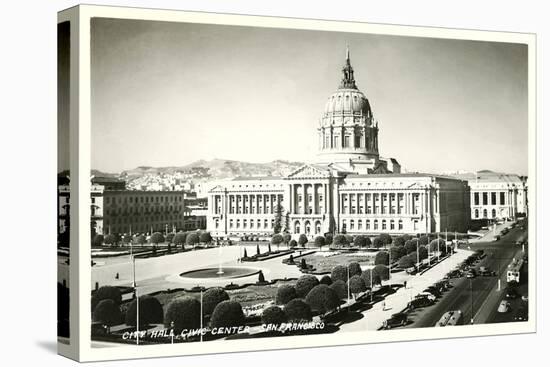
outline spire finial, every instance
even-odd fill
[[[350,88],[355,89],[357,88],[355,84],[354,75],[353,69],[351,65],[350,58],[349,45],[346,45],[346,61],[344,66],[342,70],[343,76],[340,86],[340,88]]]
[[[349,44],[347,44],[346,47],[346,60],[349,61],[350,59]]]

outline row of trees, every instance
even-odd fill
[[[173,244],[177,246],[181,246],[183,250],[185,245],[194,246],[199,243],[208,243],[212,242],[212,238],[210,232],[204,231],[197,231],[183,232],[181,231],[177,233],[169,233],[166,235],[160,232],[154,232],[148,239],[144,234],[134,235],[129,235],[109,234],[104,236],[100,234],[95,235],[91,242],[93,246],[109,245],[115,247],[122,243],[127,245],[132,244],[142,246],[149,243],[155,246],[161,243]]]

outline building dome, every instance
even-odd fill
[[[357,89],[343,88],[344,89],[339,89],[330,96],[325,106],[324,113],[324,117],[328,117],[330,115],[340,115],[344,114],[365,116],[370,118],[372,114],[369,102],[363,93]]]

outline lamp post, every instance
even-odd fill
[[[471,318],[470,322],[472,326],[474,323],[474,304],[473,287],[473,281],[471,277],[470,279],[470,283],[471,301]]]
[[[172,321],[170,322],[171,332],[171,344],[175,343],[174,342],[174,321]]]
[[[200,295],[200,342],[204,341],[203,340],[203,290],[201,286]]]
[[[137,287],[135,287],[134,290],[135,290],[136,298],[136,345],[139,345],[139,297]]]
[[[350,297],[350,285],[349,266],[347,266],[347,295],[348,305],[349,307]]]

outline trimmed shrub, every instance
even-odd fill
[[[280,305],[284,305],[291,301],[293,299],[297,298],[296,290],[293,286],[285,284],[278,287],[276,297],[276,304]]]
[[[173,233],[168,233],[165,238],[165,239],[168,244],[173,243],[174,237],[175,239],[175,234]]]
[[[378,264],[385,265],[389,265],[389,253],[386,251],[380,251],[376,254],[375,258],[375,262],[374,260],[375,265],[380,265]]]
[[[355,295],[356,294],[363,292],[365,292],[367,289],[366,285],[363,278],[359,275],[355,275],[349,279],[349,288],[351,293]]]
[[[151,236],[150,241],[151,243],[156,245],[165,241],[165,238],[163,234],[159,232],[154,232]]]
[[[297,247],[297,243],[296,241],[292,239],[289,243],[290,248],[294,248]]]
[[[139,235],[136,239],[136,243],[142,246],[145,244],[146,244],[147,240],[145,235]]]
[[[199,235],[195,232],[191,232],[193,233],[188,233],[186,237],[186,244],[190,246],[195,246],[199,241]]]
[[[312,314],[310,306],[307,303],[300,299],[293,299],[284,306],[284,312],[289,322],[293,322],[312,321]]]
[[[281,244],[284,240],[282,235],[280,234],[276,234],[272,236],[271,240],[271,244],[277,245]]]
[[[416,260],[413,260],[411,256],[409,255],[405,256],[403,256],[399,261],[398,265],[399,267],[404,269],[409,268],[414,266],[416,262]]]
[[[347,245],[352,244],[354,240],[353,236],[348,234],[346,234],[344,235],[346,239]]]
[[[346,282],[348,278],[348,270],[346,266],[342,265],[337,265],[332,269],[331,274],[331,278],[334,283],[338,280],[342,280],[344,282]]]
[[[181,246],[181,248],[184,248],[185,244],[185,240],[187,237],[187,233],[185,232],[178,232],[171,241],[177,246]]]
[[[297,281],[295,285],[296,292],[297,296],[302,298],[306,296],[311,290],[312,289],[319,284],[318,278],[313,275],[302,275]]]
[[[335,290],[324,284],[319,284],[312,289],[307,295],[305,299],[306,303],[310,305],[311,309],[319,312],[320,313],[325,313],[333,310],[337,308],[340,304],[340,300]]]
[[[285,244],[289,244],[289,243],[291,240],[292,239],[290,234],[289,233],[285,233],[283,236],[283,240]]]
[[[403,236],[398,236],[400,237],[396,237],[393,241],[394,246],[404,246],[406,241]]]
[[[428,258],[428,251],[426,247],[422,246],[420,248],[419,246],[418,254],[421,261]]]
[[[349,274],[349,276],[350,278],[356,275],[361,275],[362,271],[360,264],[357,262],[352,262],[348,264]]]
[[[109,327],[115,325],[120,324],[122,320],[122,317],[119,305],[111,299],[102,299],[97,305],[93,313],[93,321],[100,322],[104,325]]]
[[[314,241],[315,246],[321,248],[325,245],[326,239],[325,241],[325,237],[321,236],[317,236]]]
[[[406,255],[406,251],[404,247],[405,246],[393,246],[390,248],[390,252],[392,261],[396,261],[400,259],[402,257]]]
[[[92,246],[103,246],[104,236],[100,234],[97,234],[93,237],[92,242]]]
[[[419,245],[427,245],[430,241],[429,236],[421,236],[419,239]]]
[[[412,236],[408,234],[405,234],[401,236],[405,242],[412,239]]]
[[[366,271],[364,271],[361,275],[361,277],[364,281],[365,286],[368,288],[372,287],[371,286],[371,271],[370,269]],[[374,272],[374,269],[372,272],[372,284],[373,286],[379,284],[381,284],[381,279],[379,275]]]
[[[325,244],[327,245],[331,245],[333,242],[333,235],[331,233],[327,233],[325,236]]]
[[[140,326],[145,326],[151,324],[163,323],[164,313],[161,303],[155,297],[147,296],[140,296],[139,299],[139,320]],[[136,300],[133,300],[129,306],[126,312],[125,321],[126,324],[132,326],[136,326],[137,306]]]
[[[363,235],[359,235],[355,237],[354,241],[354,245],[357,247],[362,248],[366,247],[366,237]]]
[[[204,243],[209,243],[212,241],[212,237],[210,232],[204,231],[206,232],[201,232],[199,236],[199,242]]]
[[[263,310],[261,318],[262,324],[267,325],[279,325],[287,321],[287,317],[284,311],[280,307],[276,306],[270,306]]]
[[[372,243],[372,246],[375,248],[380,248],[384,246],[382,239],[379,237],[375,237]]]
[[[430,252],[436,252],[438,249],[439,246],[439,250],[442,251],[442,248],[446,246],[445,241],[442,239],[435,239],[431,241],[429,245],[430,247]]]
[[[348,243],[345,235],[341,234],[337,234],[335,237],[334,235],[333,244],[338,247],[346,246],[350,243]]]
[[[380,234],[379,238],[381,239],[384,246],[387,246],[391,244],[392,242],[392,238],[389,234],[383,233],[384,234]]]
[[[219,287],[214,287],[206,290],[203,295],[203,312],[206,316],[212,314],[216,306],[223,301],[226,301],[230,299],[228,294],[223,288]]]
[[[375,273],[379,276],[381,280],[388,280],[389,278],[389,267],[381,264],[380,265],[376,265],[373,269],[373,274]]]
[[[98,303],[103,300],[109,299],[113,300],[119,306],[122,300],[122,296],[120,291],[117,287],[111,286],[102,286],[95,292],[91,299],[91,309],[94,310]]]
[[[308,240],[306,235],[304,234],[300,234],[298,241],[299,244],[303,247],[305,247],[305,244],[307,244]]]
[[[335,280],[330,286],[330,288],[334,290],[336,293],[339,299],[346,299],[348,295],[347,294],[347,289],[346,282],[345,282],[341,280]]]
[[[245,324],[245,317],[241,306],[239,302],[227,300],[217,304],[212,314],[210,321],[210,326],[215,328],[224,327],[235,327],[241,326]]]
[[[416,239],[412,239],[405,242],[405,249],[407,254],[409,254],[416,251],[417,249],[417,241]]]
[[[320,280],[320,284],[332,285],[330,284],[332,284],[332,280],[330,276],[328,275],[324,275]]]
[[[108,245],[117,245],[119,240],[117,235],[113,234],[109,234],[104,237],[104,243]]]
[[[168,328],[171,327],[171,323],[174,322],[174,333],[180,334],[184,329],[195,329],[199,327],[201,323],[200,316],[200,302],[196,298],[188,296],[180,297],[174,299],[168,304],[164,318],[164,326]]]

